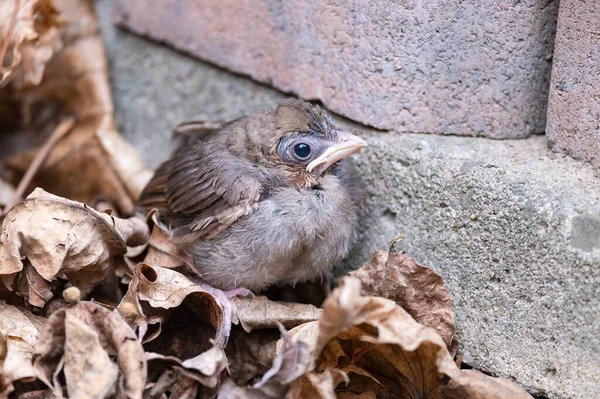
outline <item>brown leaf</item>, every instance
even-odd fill
[[[452,298],[441,277],[430,268],[419,265],[414,259],[403,253],[390,250],[390,252],[376,251],[372,259],[360,268],[349,274],[362,281],[362,290],[364,295],[377,296],[389,299],[395,302],[405,310],[419,323],[436,328],[448,347],[453,346],[454,332],[454,308]]]
[[[198,382],[205,386],[212,388],[216,387],[219,381],[221,373],[227,366],[227,359],[222,348],[215,346],[210,349],[193,358],[182,360],[173,356],[166,356],[156,353],[146,353],[146,358],[148,362],[159,360],[165,365],[170,366],[181,374]]]
[[[5,86],[11,78],[17,75],[13,83],[19,86],[39,84],[42,78],[45,65],[55,52],[62,47],[62,42],[58,34],[59,21],[57,11],[50,0],[7,0],[0,3],[0,38],[4,38],[0,44],[0,87]]]
[[[533,399],[533,397],[523,389],[514,383],[505,379],[490,377],[476,370],[461,370],[455,374],[454,378],[449,381],[447,385],[442,388],[443,399]]]
[[[15,381],[34,377],[35,373],[31,363],[34,349],[39,333],[42,329],[46,319],[42,317],[36,316],[26,310],[22,310],[7,304],[3,301],[0,301],[0,398],[4,394],[8,394],[12,389],[12,383]]]
[[[234,306],[233,320],[234,324],[241,324],[245,331],[249,332],[255,329],[277,328],[278,324],[280,324],[287,328],[292,328],[307,322],[318,320],[322,311],[310,304],[305,304],[281,302],[272,301],[263,296],[259,296],[252,298],[240,297],[236,297],[231,300]]]
[[[70,397],[78,397],[82,396],[102,398],[107,396],[115,390],[119,369],[110,359],[108,353],[103,349],[96,331],[70,312],[66,312],[64,323],[65,332],[64,355],[64,371],[67,390]]]
[[[153,174],[140,161],[135,151],[118,133],[115,128],[103,39],[97,32],[97,22],[92,2],[87,0],[78,1],[56,2],[66,23],[59,32],[66,46],[47,63],[42,83],[36,87],[25,89],[15,88],[10,92],[12,101],[20,102],[24,109],[39,104],[59,104],[62,114],[75,116],[77,122],[71,133],[56,145],[34,179],[32,186],[40,186],[54,193],[90,204],[96,197],[104,195],[117,205],[123,214],[133,214],[134,202]],[[18,174],[23,174],[33,159],[35,152],[31,151],[7,159],[7,166]]]
[[[277,343],[281,336],[279,329],[256,330],[250,333],[246,333],[242,328],[233,328],[232,335],[225,350],[229,364],[229,375],[233,382],[239,386],[252,385],[258,381],[272,366],[277,354]]]
[[[309,347],[305,342],[298,340],[292,340],[283,327],[279,325],[282,337],[280,349],[270,369],[266,371],[260,380],[251,387],[237,387],[233,381],[231,381],[223,385],[219,391],[219,397],[264,398],[279,398],[284,396],[288,389],[291,383],[299,378],[306,372],[308,367],[311,363],[311,358],[312,354]]]
[[[151,230],[151,234],[148,244],[148,251],[144,259],[144,263],[158,266],[166,268],[175,268],[183,266],[189,266],[187,270],[195,271],[196,270],[193,266],[192,260],[184,254],[180,252],[179,248],[176,243],[172,241],[169,231],[158,221],[159,216],[157,210],[153,210],[148,213],[146,218]]]
[[[223,345],[225,341],[224,334],[224,311],[212,295],[177,271],[160,267],[155,267],[142,263],[136,267],[127,292],[119,306],[119,312],[131,326],[139,328],[140,336],[144,338],[144,342],[149,342],[156,338],[161,333],[161,325],[171,316],[170,323],[174,325],[173,309],[178,308],[187,300],[194,303],[193,311],[187,308],[181,309],[187,313],[187,320],[183,320],[183,326],[196,327],[203,325],[203,319],[207,319],[212,332],[206,334],[202,337],[193,337],[197,344],[203,345],[204,349],[200,353],[212,346],[208,339],[214,339],[218,344]],[[191,338],[182,330],[181,334],[177,334],[184,342]],[[178,350],[168,354],[181,358]],[[145,333],[150,325],[155,325],[153,330],[148,334]],[[190,320],[195,318],[196,323],[191,325]],[[174,336],[168,337],[173,342]],[[188,352],[188,356],[192,354]]]
[[[311,399],[315,398],[330,399],[335,399],[348,393],[342,392],[336,394],[335,388],[343,382],[347,383],[349,381],[347,375],[339,369],[326,369],[319,373],[310,373],[304,376],[293,384],[286,396],[286,399]]]
[[[390,300],[377,297],[364,297],[360,295],[361,282],[351,276],[341,280],[340,285],[324,303],[323,313],[319,321],[302,325],[289,332],[295,340],[303,340],[313,349],[314,372],[295,382],[288,393],[289,398],[303,398],[308,389],[315,398],[329,398],[333,389],[338,393],[358,395],[375,395],[379,398],[414,397],[445,398],[442,389],[458,385],[459,392],[465,393],[464,399],[477,399],[485,397],[467,389],[471,377],[458,369],[438,332],[417,322],[403,309]],[[481,384],[481,392],[495,394],[500,389],[507,395],[515,389],[509,382],[493,379]],[[337,369],[349,377],[348,385],[338,385],[342,380],[322,376],[323,371]]]
[[[112,391],[129,398],[141,398],[146,379],[146,363],[143,350],[133,331],[118,315],[95,303],[87,302],[80,303],[60,309],[51,315],[39,337],[35,349],[34,368],[37,376],[57,394],[62,394],[63,388],[60,383],[59,375],[63,372],[67,384],[66,389],[70,396],[76,397],[78,392],[87,392],[92,397],[102,397]],[[116,358],[116,365],[112,362],[111,357]],[[115,378],[115,370],[119,373]]]
[[[0,278],[10,290],[16,283],[17,289],[34,306],[43,306],[52,296],[49,283],[64,274],[70,283],[86,294],[107,275],[112,256],[125,253],[127,243],[133,244],[141,242],[147,237],[147,228],[144,223],[134,219],[128,220],[116,218],[104,213],[100,213],[88,207],[84,204],[69,200],[47,193],[37,188],[27,199],[14,207],[5,218],[2,231],[0,253]]]

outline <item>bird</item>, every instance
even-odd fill
[[[203,282],[218,289],[232,291],[243,289],[258,292],[272,285],[294,284],[321,278],[347,256],[357,236],[362,191],[357,176],[347,161],[347,157],[368,146],[365,140],[336,126],[329,115],[318,106],[298,99],[285,99],[272,109],[245,116],[226,123],[191,121],[178,125],[174,132],[180,139],[179,145],[168,160],[161,164],[141,194],[138,202],[139,210],[158,212],[160,221],[169,231],[171,238],[192,261]]]

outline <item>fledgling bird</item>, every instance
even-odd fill
[[[307,281],[321,276],[337,264],[348,254],[358,223],[358,186],[343,159],[367,145],[363,139],[337,128],[329,116],[320,109],[300,100],[289,99],[280,103],[276,109],[237,119],[220,126],[197,122],[183,123],[175,132],[193,133],[157,171],[141,195],[139,204],[143,210],[158,209],[162,221],[170,229],[173,238],[184,252],[191,257],[204,282],[223,290],[232,290],[242,287],[256,292],[270,285]]]

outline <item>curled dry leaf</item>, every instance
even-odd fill
[[[284,396],[292,382],[303,376],[311,362],[311,358],[312,354],[309,347],[305,342],[298,340],[292,340],[284,329],[280,326],[282,336],[281,340],[282,344],[278,354],[274,360],[271,368],[265,372],[261,379],[251,387],[245,386],[241,387],[236,385],[233,381],[229,380],[220,388],[218,397],[223,398],[231,398],[235,397],[246,398],[280,398]]]
[[[496,393],[500,386],[506,396],[513,392],[521,392],[516,398],[531,398],[524,391],[507,381],[494,379],[481,384],[482,390],[476,392],[469,385],[473,378],[458,369],[438,332],[415,321],[407,312],[390,300],[377,297],[364,297],[360,295],[361,283],[356,278],[348,277],[341,280],[340,285],[325,302],[322,316],[318,322],[304,324],[290,331],[295,340],[302,340],[312,347],[314,372],[295,382],[288,393],[288,398],[302,398],[308,386],[312,386],[321,395],[312,397],[330,398],[332,388],[339,395],[368,397],[374,395],[381,398],[410,397],[446,398],[444,389],[451,389],[465,394],[464,399],[482,399]],[[337,369],[349,376],[349,383],[337,386],[343,379],[315,377],[330,369]]]
[[[42,329],[46,319],[42,317],[36,316],[26,310],[21,310],[0,300],[0,397],[6,397],[7,394],[12,391],[12,383],[19,380],[31,378],[36,375],[32,366],[32,356],[39,333]]]
[[[258,330],[248,333],[239,327],[233,329],[231,338],[225,350],[229,364],[229,376],[238,386],[252,385],[258,381],[272,366],[274,361],[277,356],[277,343],[281,336],[279,329]]]
[[[348,383],[349,380],[347,374],[338,369],[326,369],[319,373],[309,373],[293,384],[285,398],[302,399],[311,399],[315,398],[332,399],[348,397],[347,395],[356,395],[348,392],[336,392],[335,388],[343,382]],[[371,397],[375,398],[375,396],[370,390],[365,395],[374,395]],[[355,397],[361,397],[362,394]]]
[[[444,399],[532,399],[534,398],[523,389],[512,382],[504,379],[491,377],[484,374],[476,370],[462,370],[460,371],[454,370],[454,378],[449,381],[448,384],[442,387],[442,395]]]
[[[15,84],[19,86],[39,84],[42,78],[45,65],[55,52],[63,46],[58,31],[60,24],[57,11],[50,0],[5,0],[0,3],[0,38],[4,39],[0,43],[0,87],[5,86],[11,78],[17,75]]]
[[[175,335],[185,342],[192,339],[205,350],[212,346],[208,340],[213,339],[220,345],[225,344],[225,336],[228,332],[225,323],[224,311],[213,295],[209,293],[180,273],[170,269],[140,263],[136,267],[127,292],[118,307],[120,313],[130,325],[139,329],[139,334],[146,343],[158,337],[161,332],[161,325],[168,319],[171,324],[175,325],[177,321],[173,311],[187,301],[194,306],[187,306],[182,309],[187,315],[187,319],[181,320],[183,327],[202,327],[207,331],[202,337],[196,336],[188,336],[185,328]],[[177,356],[186,352],[177,349],[167,354]],[[155,325],[151,331],[147,330],[150,325]],[[195,323],[190,323],[191,318],[196,318]],[[170,336],[170,341],[176,341],[174,336]],[[193,354],[187,352],[188,357]]]
[[[154,265],[166,268],[175,268],[184,266],[188,270],[192,272],[196,271],[190,258],[180,251],[176,243],[172,241],[169,231],[158,221],[158,211],[153,210],[148,213],[146,218],[151,230],[151,234],[148,244],[148,250],[143,262],[147,264]]]
[[[276,328],[280,324],[287,328],[292,328],[307,322],[318,320],[322,311],[314,306],[309,304],[292,303],[271,301],[266,296],[258,296],[253,298],[241,297],[232,298],[232,302],[234,306],[233,319],[234,324],[240,324],[246,332],[258,329]]]
[[[112,99],[110,93],[106,56],[102,37],[97,31],[98,27],[93,5],[89,0],[55,2],[65,23],[59,32],[65,45],[47,64],[43,80],[40,85],[28,89],[13,88],[10,92],[10,100],[21,104],[23,109],[50,104],[59,104],[62,114],[74,116],[77,121],[72,131],[55,146],[33,181],[32,186],[40,186],[56,194],[90,204],[96,197],[104,195],[117,205],[123,214],[133,214],[135,201],[153,173],[141,163],[136,152],[119,134],[115,128]],[[5,164],[19,176],[25,172],[35,155],[35,151],[29,151],[9,158]]]
[[[37,188],[26,200],[16,205],[7,215],[3,223],[0,252],[0,277],[8,289],[16,289],[19,294],[25,296],[32,305],[40,307],[53,297],[49,284],[58,277],[64,275],[72,285],[78,287],[82,293],[87,293],[106,276],[113,255],[125,253],[126,244],[134,245],[147,239],[148,232],[145,224],[135,219],[128,220],[111,217],[107,214],[97,212],[84,204],[62,198],[48,193]]]
[[[130,398],[141,398],[146,379],[147,370],[143,350],[131,328],[116,314],[98,304],[89,302],[80,303],[60,309],[50,316],[38,339],[35,349],[34,369],[38,378],[51,388],[56,396],[63,395],[65,388],[69,397],[80,397],[85,393],[85,397],[104,397],[112,393]],[[62,374],[67,387],[61,386]],[[111,360],[116,358],[116,364]]]
[[[451,294],[445,286],[442,279],[436,272],[429,268],[418,264],[414,259],[404,253],[398,252],[392,249],[388,254],[382,251],[376,251],[372,259],[360,268],[349,274],[362,281],[362,290],[364,295],[383,297],[392,300],[405,310],[418,322],[427,326],[434,327],[442,337],[445,343],[454,353],[457,343],[453,343],[454,335],[454,308]]]
[[[207,387],[211,388],[215,388],[219,381],[222,372],[227,366],[227,359],[222,348],[215,346],[210,349],[193,358],[182,360],[173,356],[166,356],[156,353],[146,353],[146,359],[151,365],[153,361],[159,361],[165,366],[169,366],[183,376],[190,378]]]

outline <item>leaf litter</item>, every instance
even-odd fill
[[[0,127],[10,134],[2,151],[5,161],[1,169],[0,203],[3,207],[0,251],[0,397],[181,398],[416,398],[532,398],[515,383],[462,368],[455,358],[458,346],[454,330],[453,298],[438,274],[391,246],[390,251],[379,251],[361,268],[340,279],[338,287],[324,296],[307,284],[299,297],[286,287],[260,295],[230,296],[201,282],[188,257],[180,253],[154,212],[142,218],[135,214],[135,200],[151,175],[115,128],[106,57],[91,0],[5,0],[0,5]],[[316,293],[308,302],[305,293]]]

